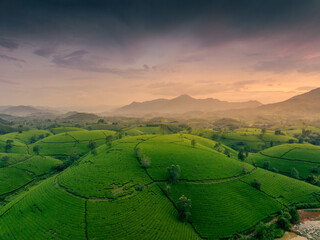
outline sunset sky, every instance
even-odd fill
[[[320,0],[223,0],[219,1],[161,0],[110,0],[106,1],[92,0],[0,0],[0,105],[72,106],[77,105],[93,106],[98,105],[120,105],[158,98],[172,98],[182,94],[188,94],[196,98],[214,97],[221,100],[236,101],[256,100],[266,103],[280,101],[320,86]]]

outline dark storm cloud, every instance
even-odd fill
[[[16,62],[21,63],[25,63],[25,60],[16,58],[15,57],[11,57],[4,54],[0,54],[0,59],[2,59],[6,61]]]
[[[88,51],[84,50],[77,50],[67,54],[60,54],[55,55],[52,57],[52,61],[56,66],[69,69],[74,69],[84,71],[100,73],[106,73],[122,75],[127,75],[125,76],[137,74],[150,70],[148,69],[150,68],[146,69],[146,64],[140,68],[130,68],[128,69],[112,68],[104,66],[100,66],[98,62],[86,57],[89,53]]]
[[[264,71],[276,73],[286,73],[296,71],[296,72],[305,73],[319,73],[320,71],[320,57],[317,57],[309,59],[302,58],[286,57],[282,57],[284,58],[279,58],[274,60],[258,62],[253,68],[257,71]]]
[[[47,58],[51,56],[51,55],[55,53],[55,52],[54,48],[38,48],[40,49],[36,49],[33,53],[39,56]]]
[[[246,37],[266,37],[270,34],[279,34],[292,31],[297,35],[293,41],[299,42],[309,38],[319,37],[320,1],[314,0],[270,0],[266,1],[260,0],[220,0],[212,1],[204,0],[200,1],[194,0],[111,0],[107,1],[97,0],[19,0],[2,0],[0,4],[0,32],[8,36],[49,41],[78,42],[90,45],[117,45],[124,46],[148,36],[158,37],[169,34],[185,37],[191,36],[199,39],[199,44],[204,46]]]
[[[1,38],[0,36],[0,46],[5,48],[11,50],[15,49],[19,47],[19,45],[16,41],[4,38]]]

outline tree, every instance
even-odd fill
[[[291,208],[290,210],[289,208],[289,213],[291,216],[290,222],[293,224],[295,224],[299,223],[300,219],[300,216],[298,210],[295,208]]]
[[[276,223],[279,228],[286,230],[290,230],[291,228],[291,226],[289,220],[283,215],[281,215],[278,219]]]
[[[146,169],[146,168],[150,167],[151,163],[149,158],[147,156],[143,156],[141,160],[141,167]]]
[[[177,203],[177,207],[179,215],[179,219],[183,221],[187,221],[190,216],[191,216],[191,211],[190,213],[191,207],[191,199],[189,199],[183,195],[178,199]]]
[[[180,171],[180,166],[178,165],[172,165],[172,166],[167,168],[168,176],[168,181],[170,184],[174,184],[179,180],[181,169]]]
[[[30,137],[29,143],[32,144],[36,142],[37,140],[35,135],[34,135]]]
[[[270,163],[271,162],[267,161],[263,163],[263,168],[264,168],[268,170],[270,167]]]
[[[281,130],[275,130],[275,135],[281,135],[282,134]]]
[[[164,134],[168,132],[168,126],[164,124],[160,124],[160,130],[162,134]]]
[[[37,155],[39,155],[40,149],[41,148],[37,145],[35,146],[33,146],[33,152]]]
[[[192,139],[191,142],[191,146],[194,148],[196,144],[196,140],[194,139]]]
[[[238,159],[242,161],[246,160],[245,159],[244,149],[242,147],[239,151],[238,155]]]
[[[78,160],[79,159],[79,155],[77,154],[77,150],[74,148],[72,148],[72,151],[70,155],[69,159],[71,163],[70,164],[74,163],[73,162]]]
[[[261,131],[261,132],[263,136],[266,132],[266,128],[262,128]]]
[[[247,173],[247,166],[246,165],[242,165],[242,173],[245,174]]]
[[[293,168],[291,170],[291,177],[298,179],[299,177],[299,173],[297,169]]]
[[[94,140],[90,140],[88,146],[91,151],[95,149],[97,146],[96,141]]]
[[[311,183],[309,184],[317,185],[319,181],[319,178],[313,175],[309,175],[306,180],[307,180],[307,182]]]
[[[231,157],[230,150],[226,148],[225,147],[224,153],[226,156]]]
[[[141,148],[136,148],[136,156],[140,162],[141,158],[142,159],[143,154]]]
[[[13,144],[12,145],[13,141],[14,140],[7,140],[6,143],[5,147],[5,151],[6,153],[10,152],[11,148],[12,150]]]
[[[112,146],[113,136],[112,135],[108,135],[107,137],[106,135],[106,144],[109,148],[110,147]]]
[[[3,156],[0,161],[0,168],[3,168],[8,166],[9,157],[7,156]]]
[[[257,239],[266,240],[273,240],[274,238],[272,232],[271,233],[270,228],[267,224],[260,222],[262,223],[259,223],[256,227],[255,232],[255,236]]]
[[[105,123],[104,119],[100,119],[96,122],[99,124],[101,124]]]
[[[270,142],[270,147],[273,147],[274,144],[272,140]]]
[[[253,186],[251,187],[257,188],[255,189],[261,190],[261,184],[262,186],[261,182],[260,182],[256,179],[254,179],[254,180],[251,185]]]

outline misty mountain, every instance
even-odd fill
[[[150,101],[140,102],[134,102],[130,104],[117,109],[113,113],[117,115],[131,115],[135,116],[151,114],[153,113],[166,115],[167,114],[173,115],[180,114],[184,114],[190,112],[214,112],[218,111],[234,109],[255,108],[262,105],[259,101],[235,102],[221,101],[217,99],[210,98],[204,99],[196,99],[191,97],[187,95],[182,95],[172,99],[158,99]]]
[[[19,106],[11,106],[4,109],[0,110],[1,113],[9,115],[23,117],[27,116],[41,112],[41,110],[34,107],[21,105]]]
[[[301,118],[308,117],[320,117],[320,88],[316,88],[306,93],[299,95],[293,97],[285,101],[261,106],[256,109],[258,114],[265,115],[281,115],[296,116]]]
[[[65,120],[72,121],[86,121],[95,120],[99,118],[99,116],[95,114],[89,113],[70,112],[69,112],[67,113],[62,115],[59,117]]]

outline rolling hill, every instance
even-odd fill
[[[318,175],[320,168],[320,147],[309,144],[285,144],[273,147],[252,155],[246,160],[250,163],[255,162],[257,166],[266,168],[266,163],[268,163],[268,169],[272,171],[279,171],[279,172],[290,176],[292,169],[295,168],[299,173],[299,178],[305,180],[310,175]]]
[[[195,146],[190,143],[191,136],[176,134],[172,135],[148,135],[127,137],[114,141],[111,147],[104,144],[94,153],[89,153],[79,161],[57,175],[48,179],[16,198],[0,210],[0,239],[144,239],[210,239],[225,238],[248,231],[262,220],[288,206],[303,203],[318,203],[317,194],[320,188],[294,179],[264,170],[228,157],[212,148],[207,139],[197,138]],[[187,222],[179,221],[175,203],[183,194],[192,200],[191,219]],[[167,191],[166,171],[173,164],[179,164],[181,169],[181,180]],[[138,148],[151,160],[151,166],[146,169],[141,168],[136,152]],[[260,191],[250,185],[256,178],[262,183]],[[86,134],[75,131],[71,132],[75,138],[81,140]],[[64,142],[68,136],[62,135],[60,141]]]

